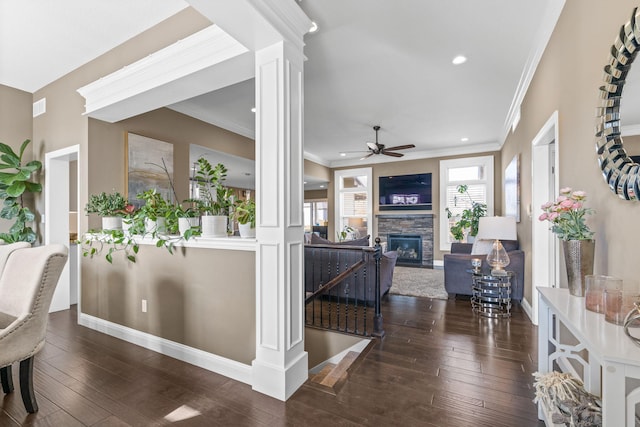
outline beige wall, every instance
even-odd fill
[[[372,240],[377,237],[378,229],[376,215],[388,215],[397,214],[397,211],[379,211],[379,201],[378,177],[383,176],[424,173],[432,173],[432,211],[411,211],[411,213],[430,213],[434,215],[434,260],[442,260],[444,252],[440,250],[439,213],[440,206],[439,201],[439,162],[442,160],[467,157],[494,155],[494,181],[495,215],[500,215],[502,211],[502,174],[501,157],[499,152],[488,152],[463,156],[455,156],[393,162],[377,164],[363,164],[356,167],[372,167],[374,188],[373,193],[374,202],[373,207],[374,211]],[[329,236],[335,236],[334,223],[334,185],[332,172],[332,180],[328,187],[329,211]],[[336,169],[348,169],[353,167]]]
[[[332,173],[330,168],[327,167],[306,159],[304,161],[304,175],[320,179],[324,181],[330,181]]]
[[[32,105],[33,101],[32,94],[2,85],[0,85],[0,142],[10,145],[17,153],[23,141],[27,139],[32,139]],[[4,232],[8,231],[14,221],[0,219],[0,232]],[[32,160],[33,156],[31,151],[27,150],[25,154],[25,160]],[[33,208],[31,201],[28,205]]]
[[[163,249],[152,246],[141,246],[135,265],[129,263],[120,252],[116,254],[112,265],[101,258],[83,259],[82,280],[82,311],[87,314],[246,364],[250,364],[255,357],[255,252],[192,248],[175,248],[173,256]],[[141,312],[141,302],[144,298],[148,303],[148,313]]]
[[[556,109],[559,116],[559,139],[557,144],[560,186],[584,190],[588,193],[587,205],[597,212],[587,222],[596,233],[595,272],[609,274],[637,280],[638,270],[635,263],[628,260],[640,238],[637,222],[640,212],[640,204],[621,200],[611,192],[602,177],[596,162],[594,128],[595,109],[598,105],[598,90],[610,48],[620,28],[629,18],[636,1],[622,0],[611,2],[596,0],[568,0],[523,103],[520,122],[515,132],[509,136],[502,150],[503,165],[517,153],[521,153],[521,190],[522,220],[518,227],[519,238],[526,253],[525,297],[530,301],[532,292],[531,273],[531,226],[541,212],[539,206],[532,206],[532,219],[526,215],[526,207],[531,204],[531,141]],[[566,282],[563,268],[560,277]]]

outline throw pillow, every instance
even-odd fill
[[[473,244],[471,252],[472,255],[487,255],[491,251],[494,241],[489,239],[476,239]]]

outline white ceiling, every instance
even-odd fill
[[[524,69],[539,41],[546,8],[558,0],[453,0],[443,1],[409,0],[303,0],[298,4],[319,26],[319,32],[305,35],[305,150],[308,158],[330,165],[359,164],[360,152],[346,159],[339,156],[340,151],[366,150],[365,142],[374,140],[373,125],[380,125],[379,142],[388,145],[416,144],[416,149],[406,151],[407,159],[499,148],[508,126],[506,119]],[[54,2],[43,0],[0,0],[0,83],[33,92],[185,7],[184,0],[65,0]],[[253,81],[248,81],[171,106],[177,110],[247,136],[253,136]],[[459,66],[451,65],[452,58],[460,54],[467,56],[468,62]],[[378,161],[386,156],[375,156],[369,160]]]

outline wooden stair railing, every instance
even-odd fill
[[[380,262],[381,254],[380,239],[376,237],[376,247],[370,247],[323,245],[305,245],[305,283],[306,297],[305,324],[309,326],[357,335],[380,337],[384,335],[382,316],[380,312]]]

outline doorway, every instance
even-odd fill
[[[558,114],[556,110],[538,133],[532,142],[532,258],[532,285],[531,318],[534,324],[538,324],[538,297],[537,287],[557,287],[559,282],[558,252],[559,253],[558,241],[550,230],[548,223],[537,220],[539,208],[542,204],[555,199],[559,190],[558,169]]]
[[[78,235],[79,231],[77,217],[79,197],[79,144],[45,154],[45,214],[43,218],[45,225],[45,244],[61,244],[69,248],[69,257],[61,275],[51,304],[50,312],[69,309],[71,303],[77,302],[80,286],[80,252],[75,244],[70,242],[73,234]],[[75,216],[71,211],[75,206]]]

